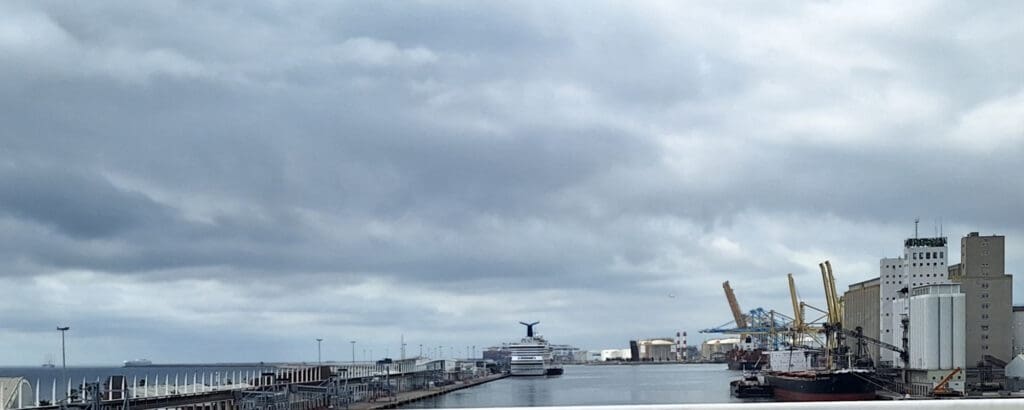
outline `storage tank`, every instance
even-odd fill
[[[950,284],[924,286],[913,289],[910,301],[910,368],[922,370],[951,369],[964,366],[965,344],[965,296],[959,291],[959,285]]]
[[[963,293],[958,293],[953,296],[953,327],[952,331],[953,337],[952,351],[953,350],[952,368],[966,368],[966,329],[965,325],[966,321],[966,315],[965,311],[966,305],[966,297]]]
[[[952,349],[953,339],[953,334],[952,330],[954,325],[952,308],[953,300],[951,296],[943,295],[938,297],[938,305],[939,311],[938,322],[938,349],[940,354],[938,364],[938,369],[950,369],[952,365],[953,347]]]

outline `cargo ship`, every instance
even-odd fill
[[[876,396],[874,385],[870,383],[868,378],[873,371],[868,369],[854,369],[824,370],[816,369],[790,372],[770,372],[765,375],[765,381],[771,386],[775,399],[779,401],[842,401],[873,400]]]
[[[828,308],[825,322],[822,327],[826,337],[825,343],[821,349],[792,349],[768,352],[769,365],[772,370],[765,375],[765,380],[772,388],[775,399],[779,401],[841,401],[872,400],[876,398],[875,385],[871,380],[876,372],[872,369],[843,367],[840,358],[849,356],[844,342],[845,332],[842,328],[841,300],[837,296],[834,279],[830,262],[826,261],[819,265],[822,275]],[[806,326],[800,310],[793,279],[791,273],[789,277],[791,296],[796,316],[794,328],[806,331]]]

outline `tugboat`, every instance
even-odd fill
[[[730,391],[733,396],[739,398],[769,398],[773,397],[773,389],[758,372],[744,372],[743,377],[730,382]]]

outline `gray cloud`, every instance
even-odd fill
[[[1019,160],[1024,138],[1024,69],[1014,47],[1024,34],[1012,18],[1023,10],[1014,2],[976,7],[809,3],[778,7],[646,3],[625,9],[601,3],[543,5],[438,3],[314,4],[133,4],[26,2],[0,5],[0,91],[0,273],[18,297],[0,303],[4,339],[11,342],[0,362],[26,365],[52,349],[35,341],[49,337],[53,322],[72,323],[89,363],[161,354],[160,361],[301,360],[315,336],[334,341],[327,351],[348,358],[347,341],[395,354],[400,333],[413,345],[489,345],[517,336],[517,320],[540,319],[549,338],[593,348],[621,346],[629,339],[713,326],[729,319],[720,283],[731,279],[744,307],[788,309],[784,273],[794,272],[808,301],[819,300],[815,263],[831,257],[844,284],[876,274],[878,258],[896,254],[915,217],[942,219],[951,238],[975,230],[1008,235],[1008,270],[1021,265],[1015,238],[1022,234]]]

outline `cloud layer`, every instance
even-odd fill
[[[972,230],[1007,235],[1008,273],[1022,266],[1024,179],[1019,165],[1024,149],[1024,62],[1019,56],[1024,8],[1018,1],[977,5],[808,2],[787,5],[646,3],[628,6],[593,2],[552,4],[417,3],[155,3],[137,4],[13,2],[0,5],[0,219],[0,273],[7,298],[0,299],[0,364],[34,364],[59,347],[54,326],[70,323],[73,363],[111,363],[142,356],[158,362],[312,360],[317,336],[325,338],[326,357],[348,359],[353,339],[359,355],[397,355],[402,334],[415,354],[419,346],[490,346],[519,336],[518,320],[538,320],[550,340],[594,348],[624,346],[627,340],[711,327],[730,320],[720,283],[731,279],[743,306],[789,310],[784,273],[796,273],[803,296],[813,303],[821,293],[815,263],[831,258],[842,286],[877,275],[877,259],[897,254],[919,215],[924,235],[933,233],[938,218],[952,241]]]

